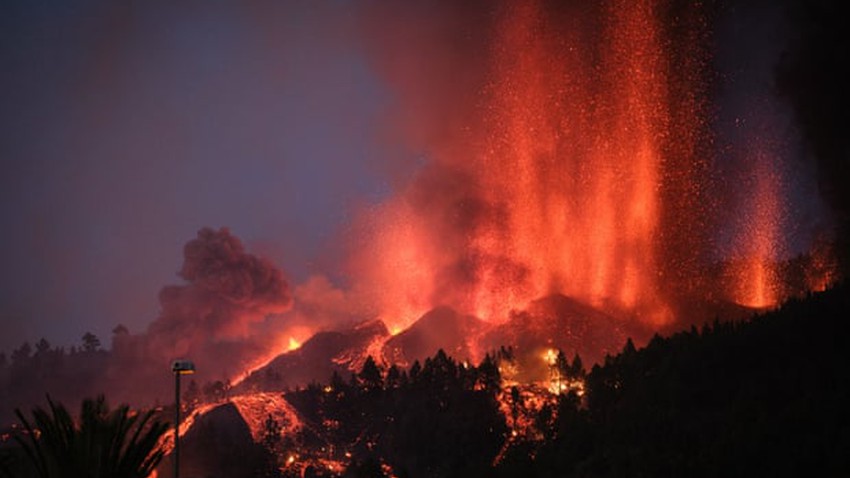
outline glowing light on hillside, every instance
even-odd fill
[[[544,359],[549,366],[553,366],[556,364],[557,358],[557,352],[553,349],[547,349],[545,355],[544,354]]]

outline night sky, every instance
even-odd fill
[[[270,258],[296,286],[318,271],[334,278],[345,251],[341,238],[357,216],[385,198],[422,162],[429,127],[398,136],[398,123],[451,127],[451,90],[440,109],[418,92],[463,86],[462,69],[435,70],[432,66],[462,65],[473,57],[443,64],[431,58],[452,51],[452,44],[436,45],[428,25],[444,28],[452,22],[428,24],[424,7],[376,9],[345,1],[232,4],[224,2],[137,2],[44,0],[4,2],[0,8],[0,219],[4,228],[0,245],[0,352],[46,337],[53,345],[76,345],[85,331],[95,332],[107,345],[111,330],[120,323],[139,333],[159,314],[158,290],[177,282],[183,246],[201,227],[229,227],[251,252]],[[734,149],[736,128],[761,101],[767,126],[781,132],[791,159],[784,164],[795,181],[787,190],[796,211],[791,246],[804,248],[824,221],[812,171],[793,157],[802,155],[788,108],[777,105],[771,95],[772,71],[782,50],[783,22],[778,10],[762,5],[755,10],[729,9],[717,25],[719,143]],[[376,19],[390,30],[426,25],[422,31],[405,32],[421,44],[392,44],[393,33],[369,36]],[[401,64],[390,66],[375,50],[388,49]],[[391,15],[401,12],[408,22],[397,24]]]
[[[0,125],[0,218],[3,224],[0,287],[0,352],[45,337],[55,345],[74,345],[87,329],[105,339],[119,322],[138,333],[158,314],[157,293],[164,284],[177,283],[183,245],[202,227],[228,227],[253,251],[274,260],[297,283],[335,255],[330,244],[358,208],[377,201],[388,192],[387,177],[377,171],[381,152],[379,127],[391,98],[351,36],[353,11],[341,1],[294,9],[285,1],[255,9],[223,3],[49,1],[4,2],[0,10]]]

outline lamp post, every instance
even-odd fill
[[[196,370],[193,362],[186,360],[177,360],[172,363],[172,371],[175,377],[175,414],[174,437],[174,449],[173,453],[174,471],[174,478],[179,478],[179,444],[180,406],[180,376],[184,374],[192,374]]]

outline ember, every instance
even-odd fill
[[[730,211],[720,207],[713,163],[719,155],[710,131],[708,30],[704,11],[693,6],[674,14],[668,2],[612,0],[591,6],[577,2],[555,8],[538,1],[503,3],[496,18],[487,58],[487,81],[478,94],[479,101],[461,138],[434,145],[426,163],[401,194],[378,208],[370,223],[370,251],[355,260],[360,281],[379,305],[381,318],[393,332],[405,328],[435,306],[445,305],[488,322],[502,323],[533,300],[552,294],[563,294],[621,318],[627,317],[654,331],[675,324],[682,303],[719,299],[759,309],[805,291],[805,287],[789,286],[778,265],[786,256],[782,225],[788,213],[781,170],[782,154],[767,147],[756,148],[744,161],[746,172],[722,180],[736,184],[741,196]],[[716,231],[740,221],[747,222],[736,238],[734,271],[716,272]],[[779,132],[765,128],[745,132],[751,145],[768,145]],[[741,175],[753,177],[750,187]]]

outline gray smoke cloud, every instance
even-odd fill
[[[269,315],[285,312],[293,305],[290,288],[283,275],[271,262],[246,253],[241,242],[225,228],[214,230],[206,228],[199,231],[197,238],[188,242],[184,249],[184,263],[178,275],[188,282],[184,285],[166,287],[160,292],[161,314],[148,328],[147,334],[152,346],[176,357],[186,355],[206,357],[215,344],[235,340],[251,339],[251,326]]]
[[[270,261],[248,253],[239,239],[226,228],[216,229],[204,228],[198,232],[197,237],[187,242],[183,250],[184,260],[178,274],[186,283],[164,287],[159,294],[161,312],[144,333],[136,335],[116,334],[113,343],[114,364],[110,370],[111,388],[135,401],[142,397],[158,397],[164,390],[162,376],[166,375],[170,361],[178,359],[192,359],[198,370],[197,381],[231,379],[242,373],[260,357],[273,352],[286,330],[280,319],[280,315],[291,309],[293,302],[291,287],[280,270]]]

